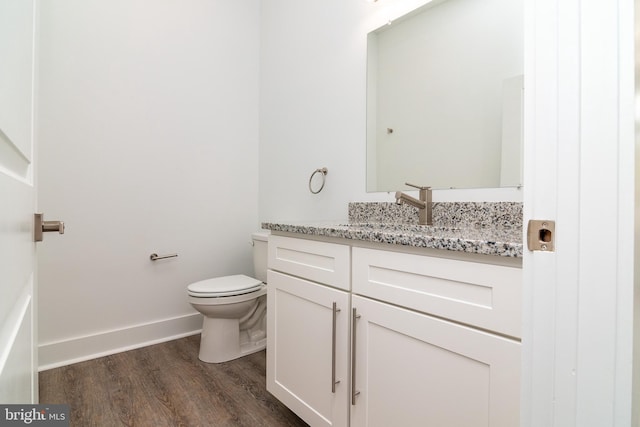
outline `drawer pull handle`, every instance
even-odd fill
[[[356,404],[356,398],[361,392],[356,390],[356,322],[361,316],[357,314],[357,309],[353,307],[352,312],[352,345],[351,376],[352,374],[351,381],[352,388],[351,399],[351,404],[354,405]]]
[[[340,383],[340,379],[336,381],[336,333],[337,317],[337,313],[341,311],[337,307],[337,303],[333,301],[332,308],[332,377],[331,381],[332,385],[332,393],[335,393],[337,384]]]

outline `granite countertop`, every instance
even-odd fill
[[[306,235],[341,238],[353,240],[446,250],[506,257],[521,258],[523,254],[522,233],[522,228],[517,226],[476,225],[468,227],[460,226],[424,226],[408,223],[346,222],[263,222],[261,227],[278,232],[298,233]]]

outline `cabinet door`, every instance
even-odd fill
[[[267,349],[267,390],[312,426],[348,426],[348,371],[349,293],[295,277],[269,270],[268,274]],[[333,306],[336,302],[335,323]],[[332,388],[334,377],[337,384]],[[335,324],[335,337],[333,332]]]
[[[355,427],[424,426],[462,427],[469,426],[513,427],[519,425],[520,368],[520,346],[519,342],[443,320],[353,295],[352,306],[359,316],[353,326],[356,335],[353,386],[358,393],[351,409],[351,425]]]

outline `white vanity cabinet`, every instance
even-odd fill
[[[348,388],[349,354],[350,250],[349,246],[272,235],[269,240],[268,264],[267,359],[267,390],[312,426],[347,426],[349,414]]]
[[[520,366],[521,270],[517,262],[507,265],[483,263],[487,256],[464,256],[465,260],[431,256],[434,251],[393,251],[272,235],[269,241],[267,379],[267,389],[312,426],[332,425],[357,427],[466,426],[511,427],[519,424]]]

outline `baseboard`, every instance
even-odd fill
[[[47,370],[142,347],[172,340],[200,333],[202,326],[202,314],[195,313],[133,326],[70,339],[47,343],[39,344],[39,371]]]

